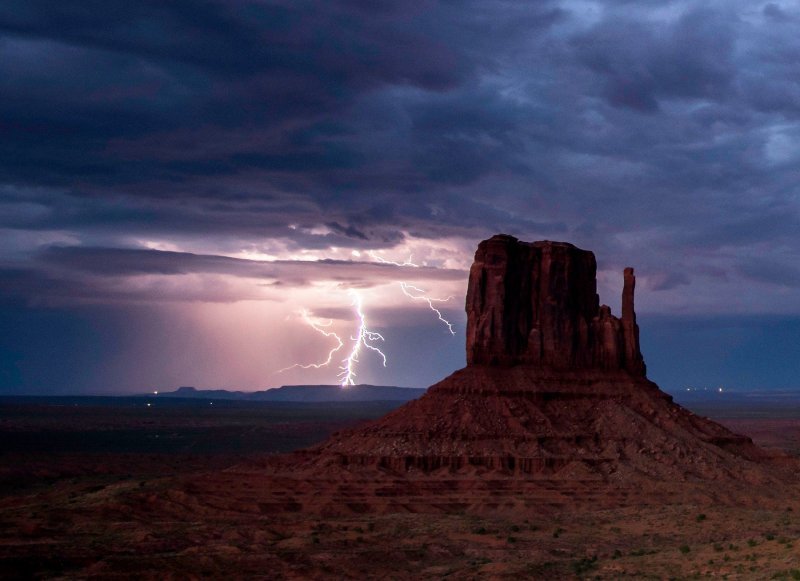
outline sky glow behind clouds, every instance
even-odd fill
[[[324,338],[298,321],[300,308],[334,320],[343,335],[350,333],[348,288],[362,289],[370,318],[387,340],[388,368],[365,367],[360,378],[373,383],[427,385],[463,363],[463,299],[468,269],[477,241],[501,231],[526,239],[566,240],[596,252],[602,300],[618,312],[622,267],[637,267],[638,311],[655,322],[642,330],[646,358],[655,376],[696,378],[715,369],[721,383],[733,381],[725,353],[709,346],[710,363],[670,367],[688,342],[657,321],[679,317],[688,333],[714,336],[727,346],[731,326],[709,324],[713,320],[783,321],[781,345],[800,324],[800,189],[800,11],[794,3],[569,1],[315,2],[82,2],[78,8],[58,2],[8,0],[0,6],[0,309],[5,328],[0,359],[0,391],[146,390],[183,384],[251,389],[290,383],[335,383],[335,372],[274,374],[291,363],[316,361],[328,352]],[[773,361],[772,333],[762,333],[751,358],[767,386],[786,386],[799,371],[796,356]],[[437,296],[457,296],[445,314],[457,324],[454,339],[425,305],[402,296],[398,280],[411,282]],[[368,252],[402,263],[411,254],[424,270],[378,265]]]

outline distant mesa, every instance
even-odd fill
[[[272,402],[322,403],[329,402],[370,402],[375,401],[406,402],[419,397],[428,390],[421,388],[411,388],[391,386],[376,386],[361,384],[342,389],[340,385],[294,385],[253,392],[221,390],[199,390],[194,387],[183,386],[172,392],[159,392],[158,398],[180,398]]]
[[[757,489],[776,491],[794,479],[795,460],[759,449],[751,440],[683,409],[646,377],[634,307],[634,269],[624,269],[621,317],[599,302],[596,286],[596,262],[593,253],[562,242],[522,242],[511,236],[499,234],[479,244],[470,273],[466,302],[467,321],[466,366],[429,388],[425,395],[366,425],[337,433],[313,448],[269,461],[265,466],[240,468],[238,479],[263,478],[265,468],[270,479],[262,511],[304,510],[321,512],[451,510],[533,510],[582,505],[597,507],[673,500],[751,502]]]

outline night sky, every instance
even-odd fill
[[[796,2],[619,0],[390,2],[381,0],[235,2],[86,0],[79,2],[4,0],[0,5],[0,393],[128,393],[187,386],[252,390],[296,383],[334,383],[357,328],[353,304],[356,296],[387,360],[363,348],[355,382],[426,387],[464,364],[464,297],[468,267],[478,241],[501,231],[528,240],[564,240],[596,252],[601,299],[619,314],[623,267],[635,266],[642,347],[652,378],[669,391],[689,386],[758,389],[800,387],[800,10]],[[435,302],[456,333],[453,337],[425,301],[404,296],[401,281],[449,302]],[[278,370],[295,364],[321,363],[335,345],[335,331],[346,343],[327,368]]]

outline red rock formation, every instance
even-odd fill
[[[621,320],[613,316],[608,306],[600,306],[596,288],[596,261],[592,252],[579,249],[571,244],[549,241],[526,243],[506,235],[498,235],[480,243],[470,272],[466,306],[467,316],[467,365],[528,365],[556,369],[623,369],[643,377],[645,370],[639,347],[638,332],[633,305],[634,278],[632,269],[626,269]]]
[[[639,346],[639,330],[636,320],[636,316],[634,308],[634,300],[635,278],[633,268],[629,267],[624,270],[624,284],[622,298],[622,316],[621,321],[623,333],[624,357],[625,368],[632,373],[645,376],[646,368]]]
[[[595,507],[653,500],[664,503],[672,496],[747,498],[753,483],[775,488],[794,477],[784,463],[755,446],[751,440],[682,408],[645,377],[634,310],[634,270],[625,269],[621,319],[612,315],[609,307],[598,305],[595,255],[567,243],[545,242],[524,243],[502,234],[480,243],[471,269],[467,299],[467,366],[431,387],[424,396],[365,426],[337,433],[319,446],[271,463],[270,500],[262,503],[263,510],[318,510],[324,512],[359,510],[495,510],[498,506],[540,508],[586,502]]]

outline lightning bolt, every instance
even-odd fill
[[[410,267],[419,268],[419,265],[412,262],[412,255],[409,255],[409,258],[405,262],[401,263],[386,260],[375,252],[370,250],[368,253],[370,257],[383,264],[387,264],[402,267]]]
[[[384,368],[387,362],[386,355],[377,347],[370,343],[378,340],[383,341],[384,337],[380,334],[376,332],[370,331],[367,325],[366,317],[363,312],[362,301],[360,294],[352,288],[349,292],[353,297],[353,306],[359,322],[359,326],[356,335],[350,339],[354,342],[349,356],[343,360],[338,377],[340,378],[342,387],[355,384],[354,379],[356,375],[354,368],[359,361],[359,356],[362,347],[377,352],[382,358]]]
[[[434,306],[434,302],[441,303],[447,302],[454,298],[452,295],[445,298],[435,298],[425,296],[426,291],[405,282],[400,282],[400,286],[402,291],[405,295],[413,300],[421,300],[426,302],[431,310],[437,314],[438,319],[444,323],[448,328],[449,332],[454,336],[456,334],[451,323],[443,317],[441,311]]]
[[[307,309],[302,309],[301,314],[304,321],[316,331],[326,337],[332,337],[337,341],[338,345],[331,349],[326,360],[320,363],[302,364],[294,364],[279,370],[277,373],[281,373],[288,370],[296,368],[309,369],[314,368],[316,369],[327,366],[332,362],[334,354],[340,350],[345,345],[340,337],[334,331],[327,331],[322,327],[330,327],[334,321],[330,320],[326,323],[315,322],[309,315]]]
[[[425,296],[428,292],[403,281],[399,282],[402,291],[405,295],[413,300],[421,300],[426,302],[431,310],[436,313],[439,320],[446,325],[451,335],[455,336],[455,332],[451,323],[444,318],[440,310],[435,307],[433,303],[444,303],[454,298],[451,295],[446,298],[437,298]],[[405,262],[401,263],[386,260],[374,251],[370,251],[369,256],[383,264],[388,264],[400,267],[410,267],[419,268],[418,264],[413,263],[411,254]]]
[[[342,387],[355,385],[356,369],[363,348],[376,352],[381,357],[383,366],[386,367],[387,358],[384,352],[373,343],[386,340],[381,334],[370,330],[367,324],[367,319],[364,313],[362,296],[355,289],[349,289],[349,293],[352,298],[352,305],[358,326],[355,336],[351,336],[352,347],[347,357],[341,361],[337,376]],[[336,341],[337,345],[330,350],[325,361],[320,363],[302,364],[295,364],[277,371],[280,373],[294,368],[309,369],[317,369],[329,366],[332,362],[336,353],[344,347],[344,342],[339,335],[326,329],[334,323],[331,319],[326,324],[312,319],[307,310],[302,309],[301,314],[305,322],[317,332]],[[451,335],[456,334],[451,323],[445,318],[435,304],[449,302],[454,297],[440,298],[427,296],[427,291],[403,281],[398,281],[402,292],[407,297],[413,300],[426,302],[428,306],[448,329]],[[419,268],[420,266],[412,261],[412,255],[403,263],[387,260],[371,250],[368,255],[379,263],[401,267]]]

